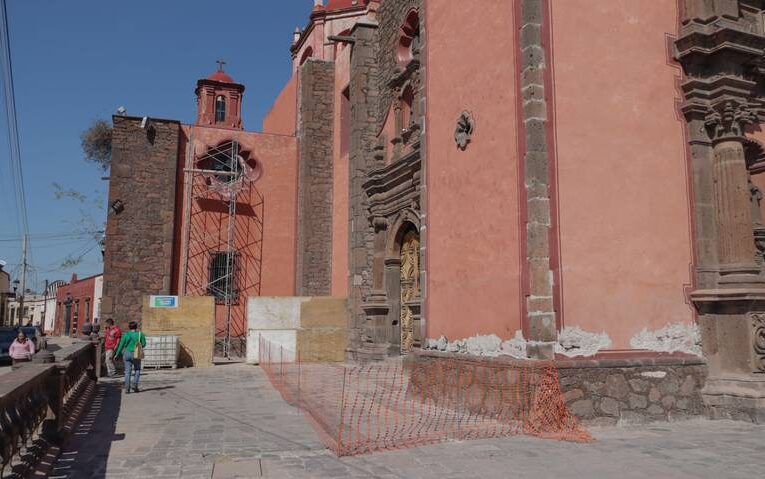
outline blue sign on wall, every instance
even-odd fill
[[[164,295],[162,296],[150,296],[150,308],[178,308],[178,296],[170,296]]]

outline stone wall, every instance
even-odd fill
[[[422,0],[387,0],[381,3],[377,15],[379,26],[378,35],[379,47],[377,60],[379,67],[379,77],[378,120],[382,122],[386,112],[394,98],[395,94],[389,83],[397,74],[396,48],[401,28],[409,12],[414,9],[419,11],[420,23],[420,31],[424,32],[424,15],[422,11]]]
[[[331,287],[332,219],[333,169],[332,154],[334,101],[334,63],[309,60],[299,70],[299,88],[300,104],[298,132],[299,142],[298,214],[296,286],[298,295],[329,295]]]
[[[351,330],[349,340],[349,348],[354,351],[360,347],[365,316],[362,305],[371,285],[372,254],[374,247],[374,234],[369,219],[368,203],[363,187],[369,173],[375,166],[373,152],[377,142],[378,102],[379,95],[377,57],[378,46],[377,39],[377,25],[358,22],[351,33],[355,40],[350,69],[351,132],[349,156],[349,270],[350,274],[349,295],[351,311]]]
[[[640,423],[679,420],[706,415],[700,391],[706,379],[707,368],[704,360],[698,357],[662,355],[657,357],[634,359],[578,359],[557,361],[561,385],[567,404],[571,411],[587,425],[613,425],[619,423]]]
[[[142,318],[143,295],[170,293],[172,273],[172,258],[174,235],[174,219],[180,125],[178,121],[152,120],[148,129],[141,128],[141,118],[113,116],[112,159],[109,189],[109,206],[119,199],[125,209],[119,213],[109,212],[106,230],[104,262],[104,283],[101,316],[114,318],[123,328],[128,321]]]
[[[637,356],[621,359],[559,359],[555,360],[566,405],[585,425],[597,426],[679,420],[707,415],[700,392],[705,383],[707,372],[706,362],[701,358],[689,355],[652,353],[648,356]],[[549,363],[536,360],[515,359],[507,356],[491,357],[427,350],[416,350],[407,357],[407,361],[430,361],[436,359],[451,359],[456,361],[456,366],[483,372],[484,377],[490,378],[498,368],[527,368],[530,372]],[[466,384],[461,384],[462,393],[466,394]]]

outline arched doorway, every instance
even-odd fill
[[[400,257],[400,312],[399,316],[401,353],[406,354],[420,343],[419,327],[421,294],[420,275],[420,240],[419,233],[412,225],[408,225],[401,238]]]

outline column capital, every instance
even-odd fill
[[[751,103],[737,100],[726,100],[713,105],[709,106],[705,117],[705,125],[710,138],[714,143],[725,141],[743,141],[745,138],[745,127],[756,122],[758,117],[755,105]]]

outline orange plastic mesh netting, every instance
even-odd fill
[[[259,341],[259,362],[272,384],[287,402],[303,410],[326,446],[339,456],[359,454],[373,451],[408,447],[454,439],[458,440],[499,437],[523,434],[570,441],[587,442],[593,439],[566,406],[560,387],[557,370],[552,362],[523,360],[497,363],[446,358],[430,358],[418,361],[395,360],[361,365],[313,362],[261,337]]]

